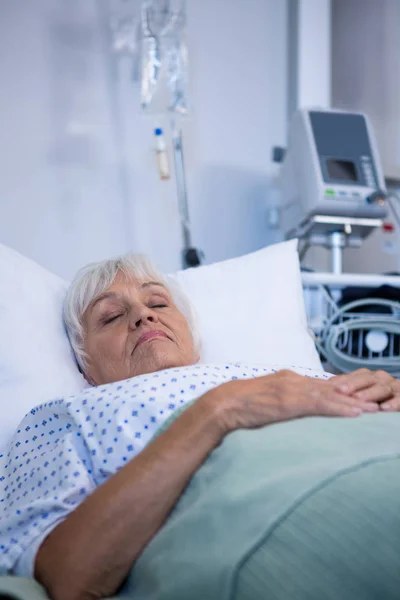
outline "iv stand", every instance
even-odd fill
[[[192,239],[190,226],[187,189],[185,173],[183,153],[182,134],[177,128],[174,119],[171,123],[173,152],[174,156],[175,173],[178,199],[178,205],[181,223],[184,246],[182,254],[182,264],[183,268],[196,267],[200,265],[204,254],[198,249],[192,245]]]

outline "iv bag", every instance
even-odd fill
[[[136,0],[112,0],[108,9],[110,34],[111,51],[118,56],[128,56],[136,58],[139,52],[141,24],[140,19],[140,7],[137,6]],[[102,3],[100,7],[104,10]],[[103,3],[103,0],[98,1]]]
[[[141,11],[141,105],[144,111],[151,114],[163,114],[168,113],[184,115],[188,115],[188,63],[186,13],[186,0],[142,0]]]

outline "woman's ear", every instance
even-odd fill
[[[75,361],[79,371],[82,375],[84,378],[90,385],[95,386],[95,384],[93,380],[89,374],[85,372],[82,366],[78,360],[77,359],[75,354]]]
[[[94,387],[96,386],[96,384],[90,376],[85,373],[82,373],[82,374],[88,383]]]
[[[80,369],[83,376],[88,383],[92,386],[96,386],[96,384],[91,376],[89,372],[86,372],[81,369]]]
[[[86,381],[92,386],[96,386],[96,384],[93,378],[90,373],[90,366],[89,362],[85,356],[85,358],[84,365],[77,361],[79,370]]]
[[[95,383],[92,378],[84,373],[83,374],[83,375],[85,379],[91,386],[95,387],[96,384]]]

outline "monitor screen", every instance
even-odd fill
[[[327,172],[330,180],[354,182],[358,181],[358,178],[355,163],[351,161],[346,160],[332,159],[331,158],[326,160]]]

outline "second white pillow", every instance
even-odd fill
[[[255,363],[273,366],[290,364],[300,367],[323,370],[317,352],[308,330],[303,296],[300,267],[297,249],[297,240],[272,245],[248,255],[177,273],[175,277],[191,300],[198,315],[202,342],[201,361],[207,363],[232,362]]]

